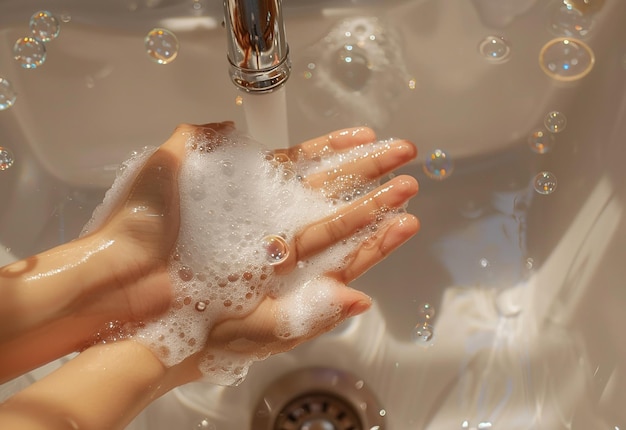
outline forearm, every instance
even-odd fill
[[[199,374],[176,368],[166,369],[151,351],[144,346],[132,340],[125,340],[107,344],[102,344],[89,348],[56,371],[17,394],[0,406],[0,428],[18,428],[22,430],[44,429],[49,430],[78,428],[83,429],[122,429],[142,410],[151,402],[176,386],[194,379]]]
[[[110,252],[114,242],[95,237],[81,239],[29,258],[0,268],[0,284],[3,299],[0,304],[0,381],[16,376],[23,372],[73,351],[112,316],[104,312],[82,312],[77,308],[84,296],[104,289],[111,271],[106,262],[106,254]]]

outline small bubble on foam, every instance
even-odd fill
[[[186,266],[182,266],[178,271],[178,275],[181,280],[187,282],[192,280],[193,278],[193,273],[192,269]]]
[[[289,247],[285,239],[280,236],[276,235],[268,235],[263,239],[262,244],[265,250],[266,254],[266,260],[269,264],[274,265],[279,264],[283,262],[288,258],[289,254]]]

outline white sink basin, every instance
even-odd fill
[[[350,371],[377,397],[385,429],[625,429],[626,349],[621,329],[626,323],[626,279],[625,169],[626,152],[626,2],[569,0],[570,10],[558,0],[284,1],[284,15],[293,69],[286,87],[289,139],[294,143],[340,128],[363,124],[373,127],[381,138],[402,137],[415,141],[421,153],[418,161],[402,170],[420,179],[420,193],[408,209],[420,217],[423,230],[397,253],[354,283],[376,299],[373,310],[313,342],[254,365],[242,386],[225,388],[194,383],[158,400],[129,427],[139,429],[194,428],[201,420],[218,430],[250,429],[257,405],[272,382],[290,371],[316,366]],[[18,95],[13,107],[0,112],[0,146],[11,149],[15,164],[0,173],[0,264],[75,238],[112,182],[119,163],[133,150],[161,143],[179,122],[200,123],[233,119],[245,130],[244,106],[237,102],[241,94],[229,81],[221,3],[200,0],[56,1],[4,0],[0,17],[0,76],[9,80]],[[65,17],[58,39],[46,43],[47,57],[42,66],[26,71],[13,59],[12,44],[28,32],[28,18],[41,8]],[[542,47],[565,35],[571,48],[588,46],[595,55],[594,64],[575,63],[555,63],[562,78],[550,77],[550,57],[540,61]],[[145,54],[143,37],[154,27],[166,27],[177,35],[181,49],[171,64],[158,65]],[[421,170],[428,155],[441,147],[456,163],[451,176],[435,181]],[[538,130],[554,140],[553,150],[541,155],[529,147],[528,138]],[[551,110],[567,116],[565,131],[551,134],[542,123]],[[534,190],[534,177],[547,170],[558,178],[557,188]],[[434,335],[426,343],[415,340],[415,327],[430,321]],[[15,383],[24,385],[46,373],[46,368]],[[426,303],[436,310],[429,320],[421,311]]]

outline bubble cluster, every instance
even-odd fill
[[[15,43],[13,49],[14,58],[24,69],[33,69],[42,65],[46,59],[46,49],[44,43],[38,39],[30,36],[26,36],[18,39]]]
[[[57,38],[60,32],[60,24],[56,17],[50,12],[45,10],[41,10],[33,14],[30,19],[29,24],[31,35],[18,38],[13,47],[13,57],[24,69],[34,69],[42,65],[46,60],[47,55],[45,43]]]
[[[594,54],[590,47],[580,40],[564,37],[551,40],[542,47],[539,56],[539,63],[544,73],[553,79],[566,82],[573,81],[583,78],[592,70],[595,60]]]
[[[510,58],[511,50],[509,43],[502,37],[498,36],[488,36],[481,41],[478,47],[479,53],[487,60],[494,63],[502,63],[506,61]]]
[[[556,176],[552,173],[547,171],[543,171],[536,175],[533,182],[534,188],[537,193],[544,195],[548,195],[554,192],[557,186],[557,180]]]
[[[0,76],[0,111],[5,110],[9,108],[14,105],[15,101],[16,101],[17,95],[10,82],[10,81]]]
[[[269,355],[260,346],[255,354],[238,353],[214,345],[202,350],[213,324],[226,318],[241,318],[253,310],[269,295],[274,302],[276,327],[273,334],[279,339],[297,339],[335,322],[341,314],[337,293],[342,284],[324,274],[341,268],[350,252],[377,229],[375,225],[363,229],[354,236],[298,263],[297,270],[277,271],[275,266],[289,256],[289,245],[303,227],[335,213],[347,201],[334,199],[308,187],[301,179],[315,173],[326,172],[329,167],[373,151],[385,142],[370,144],[337,155],[329,154],[302,160],[290,159],[283,154],[273,155],[256,143],[236,135],[205,134],[198,132],[189,137],[187,154],[179,174],[179,183],[181,228],[169,264],[169,273],[175,296],[172,308],[159,319],[148,321],[136,328],[133,336],[151,348],[167,366],[173,365],[202,349],[200,368],[210,382],[227,385],[236,384],[243,380],[251,363]],[[130,159],[83,231],[85,235],[100,225],[121,196],[121,192],[134,178],[153,150],[146,150]],[[398,208],[381,215],[374,223],[381,223],[403,208]],[[286,176],[287,169],[295,174]]]
[[[8,169],[13,165],[14,161],[14,157],[12,152],[8,148],[2,147],[0,145],[0,171],[6,170]]]
[[[148,32],[144,39],[144,42],[147,55],[154,61],[159,64],[168,64],[175,60],[178,54],[179,48],[179,43],[175,34],[167,29],[161,28],[154,28]]]
[[[454,168],[453,162],[450,156],[444,151],[440,149],[436,149],[428,155],[423,166],[423,170],[429,178],[437,180],[442,180],[450,176]]]
[[[42,42],[48,42],[58,37],[60,30],[60,24],[56,17],[49,11],[42,10],[37,12],[31,16],[29,24],[30,29],[35,38]]]

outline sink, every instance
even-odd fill
[[[402,248],[353,284],[374,298],[374,308],[316,340],[252,366],[246,380],[239,387],[221,387],[198,382],[177,389],[153,403],[128,427],[132,429],[207,428],[217,430],[248,429],[265,412],[258,407],[282,376],[312,369],[328,369],[330,382],[319,390],[350,400],[336,376],[347,374],[353,391],[369,390],[376,401],[352,401],[356,417],[372,411],[377,421],[361,425],[368,429],[625,429],[626,351],[621,328],[625,325],[626,175],[622,160],[626,159],[626,3],[618,0],[404,0],[286,0],[282,3],[293,71],[285,87],[289,141],[295,143],[341,128],[362,125],[373,127],[381,139],[403,137],[417,143],[419,159],[400,171],[419,178],[420,192],[407,209],[421,218],[422,230]],[[222,5],[208,0],[21,1],[3,0],[0,21],[0,76],[8,80],[17,95],[14,105],[0,112],[0,146],[10,150],[14,163],[0,173],[0,263],[5,264],[75,238],[114,179],[120,163],[136,150],[163,142],[179,122],[200,123],[233,119],[245,131],[248,98],[229,82]],[[46,43],[46,62],[27,70],[12,58],[14,41],[28,34],[30,15],[45,8],[59,18],[60,36]],[[174,61],[159,65],[145,53],[144,38],[152,28],[166,28],[176,35],[180,47]],[[41,377],[66,358],[1,387],[2,396]]]

